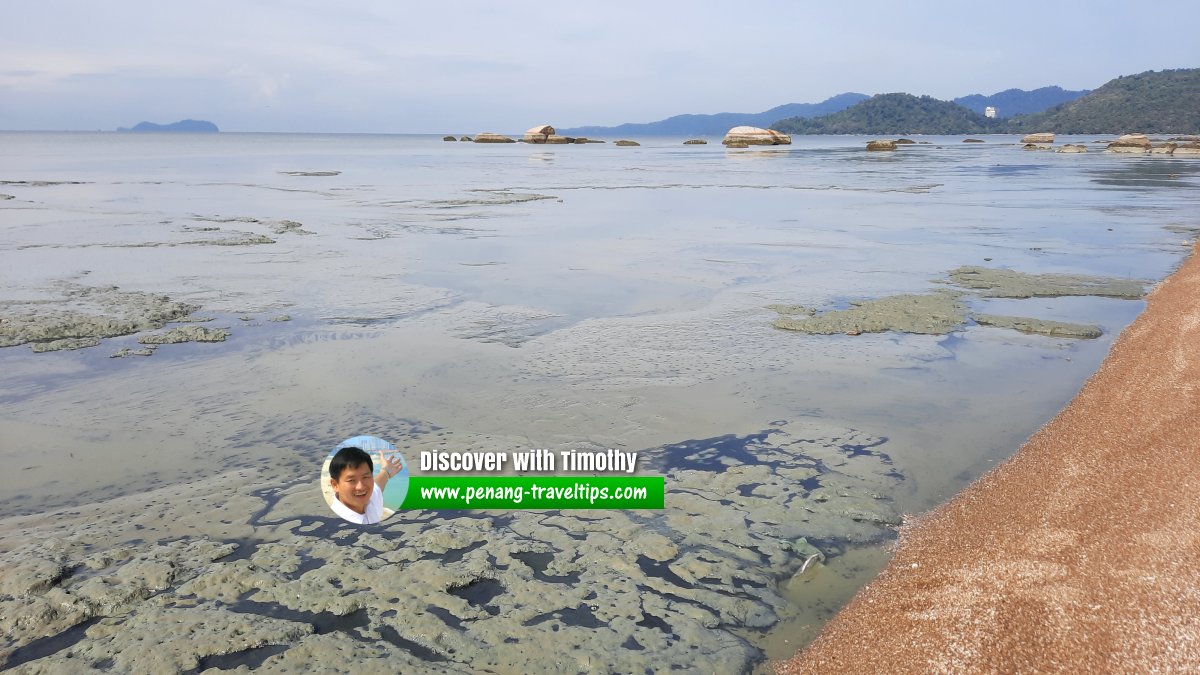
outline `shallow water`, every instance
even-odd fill
[[[176,135],[0,133],[0,237],[0,311],[61,299],[66,284],[161,293],[193,303],[233,334],[225,343],[164,345],[151,357],[108,358],[135,338],[112,338],[91,349],[34,354],[25,346],[0,349],[0,459],[17,470],[0,473],[0,500],[7,518],[79,506],[116,518],[127,506],[118,497],[179,487],[237,469],[247,491],[313,482],[328,448],[359,432],[384,436],[409,451],[612,447],[643,452],[643,471],[669,474],[665,512],[602,526],[574,518],[519,513],[509,525],[574,562],[547,562],[550,549],[521,549],[497,532],[479,535],[476,549],[429,549],[448,568],[461,569],[503,614],[459,611],[465,590],[435,596],[428,614],[401,619],[365,604],[366,624],[345,629],[370,644],[464,663],[498,631],[515,630],[533,645],[550,631],[593,659],[619,647],[623,666],[667,662],[732,670],[794,651],[885,561],[890,521],[935,506],[1005,457],[1074,395],[1143,302],[1094,298],[964,299],[973,311],[1099,324],[1106,334],[1095,340],[1062,340],[967,324],[948,335],[807,335],[772,329],[772,302],[835,309],[855,300],[945,288],[946,272],[965,264],[1158,281],[1172,269],[1199,228],[1196,160],[1106,155],[1085,136],[1090,152],[1079,156],[1023,151],[1010,136],[962,146],[960,137],[932,137],[894,153],[866,153],[855,137],[801,137],[788,148],[683,147],[680,139],[642,139],[642,147],[487,145],[442,142],[439,137],[240,134]],[[611,534],[656,531],[679,548],[675,563],[631,553],[625,573],[641,590],[611,588],[580,609],[576,589],[613,580],[614,571],[580,567]],[[302,544],[296,528],[237,518],[211,503],[212,530],[165,527],[159,536]],[[642,598],[646,618],[631,628],[620,617],[630,592],[720,615],[702,630]],[[764,543],[800,536],[823,552],[825,562],[789,584],[804,558]],[[394,535],[436,537],[469,515],[402,522],[387,522]],[[718,528],[740,513],[761,551],[737,565],[737,537]],[[686,662],[688,641],[715,636],[739,648]],[[295,497],[279,520],[326,518],[324,503]],[[422,632],[422,620],[460,632],[452,654]],[[18,550],[17,528],[0,523],[0,551]],[[284,657],[287,651],[248,652],[243,663]],[[503,617],[529,606],[526,621],[514,628]],[[337,567],[304,562],[297,578]],[[115,526],[104,537],[145,539]],[[330,604],[291,611],[336,612]],[[684,578],[711,564],[709,577]]]

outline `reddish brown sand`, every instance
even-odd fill
[[[1150,294],[1146,311],[1118,338],[1104,363],[1069,406],[1031,438],[1010,461],[993,470],[948,503],[903,530],[893,559],[875,581],[863,588],[807,649],[779,667],[782,673],[1087,673],[1200,672],[1200,256],[1194,256]]]

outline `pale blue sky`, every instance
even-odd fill
[[[1121,74],[1200,66],[1200,50],[1186,27],[1200,24],[1200,1],[1184,0],[1153,2],[984,0],[715,3],[608,0],[604,2],[366,2],[298,1],[112,2],[46,0],[8,3],[0,30],[0,129],[111,129],[145,120],[167,122],[189,117],[211,120],[227,131],[287,131],[433,133],[515,132],[543,122],[562,127],[652,121],[680,113],[757,112],[789,102],[816,102],[845,91],[876,93],[899,91],[945,98],[1056,84],[1071,89],[1094,88]]]

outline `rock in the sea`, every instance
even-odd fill
[[[473,139],[469,136],[465,136],[464,134],[459,140],[463,142],[473,142]]]
[[[773,130],[747,126],[738,126],[729,130],[723,140],[724,145],[728,145],[732,142],[742,142],[748,145],[791,145],[791,136]]]
[[[1178,145],[1173,153],[1173,156],[1180,156],[1184,155],[1191,156],[1195,156],[1200,155],[1200,143],[1196,142],[1192,142],[1186,144]]]
[[[869,151],[893,151],[897,149],[897,143],[890,140],[874,140],[867,143],[866,149]]]
[[[490,132],[484,132],[477,134],[473,141],[474,143],[514,143],[517,142],[513,139],[503,135]]]
[[[684,141],[683,145],[702,145],[707,144],[707,141],[703,139],[691,139]]]
[[[1144,134],[1127,134],[1121,136],[1114,141],[1108,144],[1107,150],[1111,152],[1132,153],[1141,153],[1148,152],[1151,148],[1151,143],[1148,137]]]
[[[444,136],[442,140],[448,142],[452,142],[457,141],[456,137],[448,135]]]
[[[1043,132],[1026,135],[1020,142],[1028,144],[1035,143],[1039,144],[1044,143],[1053,143],[1055,139],[1055,133]]]
[[[900,145],[917,144],[913,140],[905,138],[900,138],[895,141],[896,145]]]
[[[1065,145],[1057,149],[1056,152],[1061,153],[1086,153],[1087,149],[1086,146],[1079,144],[1065,144]]]
[[[623,140],[625,139],[616,141],[615,145],[625,147],[633,147],[640,146],[640,143],[630,140]]]
[[[553,126],[547,125],[540,125],[531,128],[525,132],[522,140],[529,143],[546,143],[551,136],[555,135],[555,130]]]
[[[1028,143],[1023,146],[1023,150],[1049,150],[1052,148],[1046,145],[1032,143]]]
[[[984,143],[985,141],[981,139],[969,138],[963,140],[964,143]]]
[[[1152,146],[1150,150],[1151,154],[1165,154],[1169,155],[1174,153],[1178,146],[1176,143],[1168,142]]]

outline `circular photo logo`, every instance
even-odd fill
[[[409,466],[394,445],[379,437],[367,435],[358,435],[344,440],[331,451],[324,461],[320,480],[325,501],[335,514],[347,521],[357,524],[375,524],[391,516],[403,502],[409,487]]]

